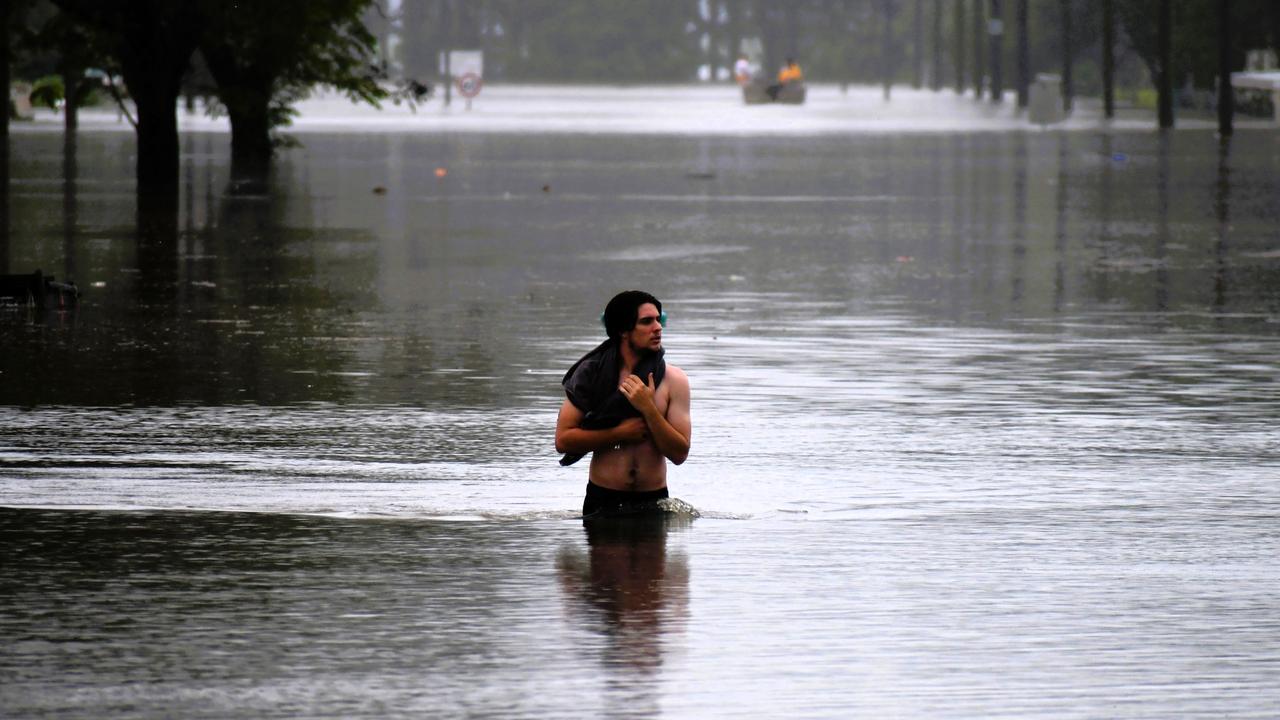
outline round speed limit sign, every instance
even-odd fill
[[[482,80],[480,76],[474,73],[467,73],[460,76],[456,79],[456,85],[460,94],[467,98],[472,98],[479,94],[482,84]]]

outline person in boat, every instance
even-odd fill
[[[777,83],[769,86],[766,90],[771,100],[777,100],[778,95],[785,86],[802,83],[803,81],[803,74],[802,70],[794,58],[788,57],[784,66],[779,72],[777,78]]]
[[[617,294],[606,306],[603,320],[608,339],[574,364],[561,381],[567,395],[559,411],[555,433],[555,449],[564,455],[560,464],[570,465],[588,453],[592,454],[583,508],[584,517],[650,504],[667,497],[667,461],[681,465],[689,455],[691,440],[690,383],[683,370],[665,362],[662,335],[666,317],[659,300],[647,292],[631,290]]]

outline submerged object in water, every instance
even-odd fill
[[[769,91],[770,86],[762,79],[755,79],[742,86],[743,99],[744,103],[749,105],[774,103],[783,104],[804,104],[806,96],[806,88],[804,82],[793,82],[782,84],[772,96]]]
[[[0,300],[34,307],[39,309],[54,308],[76,308],[80,294],[76,284],[56,282],[54,276],[46,276],[39,269],[28,275],[0,275]]]

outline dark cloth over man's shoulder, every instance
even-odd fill
[[[565,374],[562,383],[569,401],[585,415],[579,426],[583,429],[596,430],[614,427],[629,417],[638,417],[639,413],[618,389],[621,360],[618,342],[612,339],[604,342],[578,360]],[[665,374],[664,350],[643,356],[632,372],[647,383],[650,372],[653,376],[655,388],[662,384]],[[561,465],[570,465],[581,459],[583,455],[566,454],[560,461]]]

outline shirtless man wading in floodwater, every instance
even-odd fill
[[[691,442],[690,387],[686,374],[676,366],[665,364],[662,342],[664,314],[659,300],[642,291],[626,291],[615,296],[605,309],[604,322],[609,339],[578,361],[564,377],[566,398],[560,410],[555,433],[555,448],[566,456],[560,463],[568,465],[587,453],[593,453],[583,511],[585,516],[631,504],[652,502],[669,496],[666,484],[667,460],[679,465],[686,460]]]

